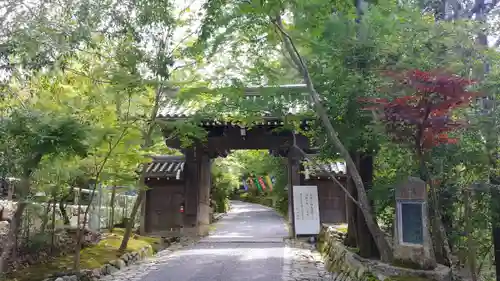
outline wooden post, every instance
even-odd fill
[[[199,199],[200,177],[201,160],[199,147],[195,146],[186,149],[185,154],[185,168],[184,172],[185,176],[184,195],[184,205],[183,225],[185,234],[192,234],[187,232],[192,232],[189,230],[195,230],[198,226],[198,220],[197,222]]]
[[[294,215],[293,192],[293,185],[300,185],[300,164],[299,159],[294,152],[293,149],[288,151],[288,187],[289,185],[288,194],[288,201],[289,217],[289,221],[291,225],[290,234],[291,238],[296,236],[295,229]]]
[[[211,176],[211,162],[208,154],[203,153],[199,158],[200,160],[200,179],[197,192],[198,192],[198,211],[197,216],[198,230],[198,234],[204,235],[208,233],[210,221],[210,198]]]

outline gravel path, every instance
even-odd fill
[[[166,250],[159,253],[154,257],[143,263],[129,267],[112,275],[104,277],[103,281],[249,281],[260,281],[323,280],[318,268],[317,262],[303,256],[308,254],[308,249],[300,249],[285,239],[288,235],[283,219],[270,208],[255,204],[232,201],[232,210],[215,225],[215,231],[195,244],[184,243],[176,250]],[[311,266],[304,265],[305,260],[311,262]]]

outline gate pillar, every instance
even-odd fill
[[[301,157],[297,154],[293,148],[288,151],[287,159],[288,181],[288,216],[291,226],[289,229],[289,234],[291,237],[295,237],[295,228],[294,215],[293,192],[293,185],[300,185],[300,163]]]
[[[211,182],[210,159],[206,153],[205,154],[199,145],[186,149],[185,154],[186,161],[185,166],[184,206],[185,204],[183,223],[184,224],[183,231],[185,235],[203,235],[208,233],[210,218],[210,186]]]
[[[211,184],[211,161],[208,155],[205,152],[201,157],[200,181],[199,190],[198,219],[198,234],[203,235],[208,234],[211,216],[210,196]]]

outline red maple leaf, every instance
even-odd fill
[[[403,87],[408,88],[412,91],[411,95],[395,97],[391,100],[383,98],[368,98],[360,99],[361,102],[371,104],[364,109],[382,109],[383,113],[380,117],[386,125],[386,130],[394,141],[405,142],[411,145],[418,145],[417,149],[428,149],[441,144],[456,144],[459,140],[448,137],[448,133],[463,126],[464,122],[459,122],[451,118],[452,109],[469,105],[481,93],[468,91],[467,87],[476,82],[456,75],[451,75],[439,70],[429,71],[411,70],[404,72],[384,72],[387,76],[392,77],[396,82],[395,87]]]

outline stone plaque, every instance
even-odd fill
[[[399,260],[419,265],[420,269],[432,269],[436,267],[436,263],[433,251],[432,241],[428,227],[427,204],[427,183],[418,178],[410,177],[402,184],[398,185],[395,191],[396,207],[394,245],[394,257]]]
[[[401,224],[402,228],[401,230],[402,234],[400,238],[402,243],[416,244],[423,245],[423,213],[422,215],[423,204],[418,202],[400,202],[399,206],[401,214]]]

